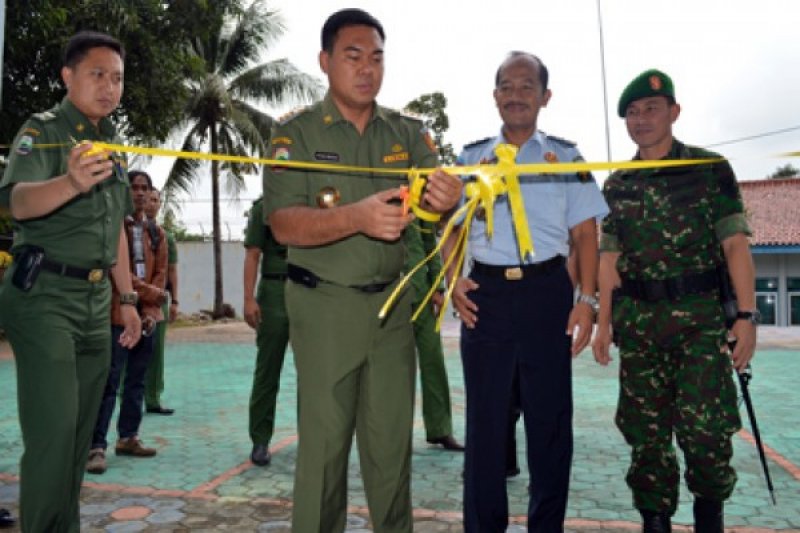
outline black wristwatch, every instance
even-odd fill
[[[757,309],[750,311],[738,311],[736,315],[736,320],[746,320],[757,326],[761,324],[761,312]]]

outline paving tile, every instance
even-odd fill
[[[152,460],[109,456],[109,470],[103,476],[86,476],[91,485],[82,491],[82,531],[289,531],[296,446],[296,379],[291,356],[287,357],[278,403],[272,465],[261,469],[246,464],[251,446],[247,433],[247,409],[255,352],[253,344],[195,343],[169,343],[167,357],[165,404],[176,409],[175,417],[144,416],[141,437],[160,451]],[[726,509],[726,526],[773,530],[800,529],[800,419],[796,398],[796,376],[800,375],[800,349],[761,349],[753,363],[755,375],[751,388],[764,440],[775,454],[769,463],[780,506],[770,505],[757,454],[751,443],[740,437],[734,438],[734,463],[740,479]],[[630,451],[612,421],[618,388],[617,367],[599,368],[585,352],[574,364],[575,416],[575,447],[568,517],[567,531],[637,531],[638,513],[631,508],[631,495],[624,481]],[[463,454],[447,452],[427,445],[418,408],[415,423],[412,464],[412,500],[417,513],[415,532],[460,531]],[[0,361],[0,388],[13,400],[0,406],[0,504],[16,514],[19,485],[16,479],[22,446],[16,415],[16,386],[12,361]],[[524,428],[521,422],[517,428],[522,474],[508,482],[509,506],[514,523],[508,531],[524,531],[528,480],[524,450]],[[370,530],[355,441],[348,471],[350,490],[348,503],[358,511],[348,515],[348,532]],[[456,437],[464,439],[463,380],[456,339],[445,338],[446,360],[450,376]],[[691,495],[682,481],[680,507],[673,520],[677,524],[691,524]],[[138,505],[153,511],[143,520],[114,521],[113,512]],[[796,468],[787,471],[774,457]],[[749,422],[743,414],[744,429],[750,430]]]

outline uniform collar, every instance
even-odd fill
[[[523,145],[519,147],[520,151],[527,145],[534,143],[540,146],[544,145],[545,134],[541,130],[537,129],[531,136]],[[502,126],[498,135],[495,139],[493,143],[492,148],[493,149],[499,144],[505,143],[509,142],[505,138]]]
[[[59,108],[65,118],[71,127],[72,131],[76,133],[78,138],[92,138],[92,132],[98,131],[102,138],[113,138],[116,132],[114,127],[110,120],[106,117],[102,118],[98,123],[97,129],[86,116],[65,96],[62,100]]]
[[[321,103],[322,121],[328,127],[340,122],[348,122],[342,115],[332,98],[332,97],[329,91],[325,96]],[[386,121],[387,117],[387,111],[376,103],[374,103],[373,112],[370,122],[379,119]]]
[[[685,156],[684,144],[673,137],[672,143],[669,152],[663,157],[659,160],[669,160],[680,159]],[[633,159],[634,160],[641,160],[640,152],[638,150]]]

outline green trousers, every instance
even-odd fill
[[[361,471],[374,532],[411,532],[413,527],[410,498],[410,470],[415,372],[414,340],[410,318],[411,304],[410,291],[406,291],[385,320],[381,321],[377,316],[391,289],[374,295],[323,282],[313,289],[289,282],[286,288],[286,300],[290,323],[290,334],[297,370],[299,394],[299,436],[294,491],[292,531],[304,533],[335,533],[345,530],[347,495],[347,472],[353,432],[357,438]]]
[[[20,527],[25,532],[72,533],[80,530],[79,499],[91,439],[111,359],[110,316],[110,285],[108,280],[95,284],[42,271],[30,292],[22,292],[11,284],[12,272],[8,272],[0,289],[0,318],[14,353],[17,373],[19,418],[24,448],[20,468]]]
[[[161,395],[164,389],[164,360],[166,332],[169,320],[170,299],[169,296],[162,306],[162,311],[164,316],[164,320],[157,323],[156,330],[154,335],[153,350],[145,378],[145,392],[144,394],[145,404],[147,408],[157,407],[161,405]]]
[[[249,432],[252,443],[268,445],[272,437],[275,423],[276,401],[279,389],[280,377],[289,338],[289,324],[284,301],[284,281],[264,279],[259,280],[256,298],[261,312],[261,321],[256,332],[257,355],[249,406]]]
[[[426,434],[428,440],[444,437],[452,434],[452,420],[449,385],[440,333],[435,331],[435,317],[429,303],[414,323],[414,333],[419,362],[422,403],[422,411]]]
[[[678,507],[680,475],[674,439],[683,451],[686,467],[685,478],[688,488],[695,496],[717,501],[728,500],[738,479],[731,463],[733,451],[732,437],[741,427],[731,360],[725,347],[726,337],[721,308],[716,297],[690,295],[673,304],[667,301],[645,302],[624,298],[614,306],[614,329],[620,332],[620,395],[615,421],[631,448],[631,461],[626,480],[633,493],[634,506],[638,509],[673,514]]]

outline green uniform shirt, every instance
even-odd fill
[[[108,179],[96,185],[87,193],[79,195],[44,217],[16,222],[14,248],[27,244],[43,247],[49,259],[78,267],[91,268],[107,268],[116,262],[117,247],[123,216],[134,211],[126,174],[127,164],[123,154],[113,154],[114,172]],[[62,102],[47,112],[35,114],[27,121],[14,140],[7,167],[0,184],[0,205],[9,206],[11,185],[24,182],[41,182],[66,173],[68,155],[75,141],[90,140],[117,143],[121,142],[111,122],[104,117],[97,128],[65,97]]]
[[[413,167],[436,167],[437,160],[422,123],[391,110],[377,106],[362,136],[352,123],[344,119],[328,94],[325,99],[306,109],[276,127],[271,137],[272,158],[320,163],[401,169]],[[288,256],[289,262],[312,271],[321,278],[346,286],[386,282],[395,279],[403,269],[405,254],[403,239],[393,242],[387,242],[356,234],[335,242],[319,246],[289,247]],[[282,207],[295,206],[318,207],[317,195],[327,188],[339,195],[339,205],[354,203],[377,192],[408,183],[404,177],[373,174],[311,171],[268,168],[264,175],[265,217]]]
[[[176,241],[173,233],[165,231],[167,243],[168,257],[168,265],[174,265],[178,264],[178,253]]]
[[[622,252],[617,266],[622,277],[646,280],[661,279],[708,270],[723,262],[720,242],[737,233],[751,234],[744,212],[740,191],[730,164],[725,160],[711,164],[666,168],[616,171],[604,183],[604,194],[611,210],[602,225],[601,251]],[[703,149],[684,145],[675,139],[668,155],[663,159],[720,159],[720,155]]]
[[[276,241],[268,225],[266,225],[263,213],[263,198],[259,198],[253,204],[248,217],[248,223],[245,232],[244,246],[260,249],[262,253],[261,264],[261,276],[271,274],[287,274],[287,247]]]
[[[417,218],[407,229],[405,233],[405,239],[408,252],[405,271],[409,271],[428,256],[435,248],[437,244],[435,224]],[[437,254],[414,274],[411,281],[416,293],[416,302],[421,301],[433,285],[442,268],[442,264],[439,253]],[[441,281],[439,287],[444,288]]]

